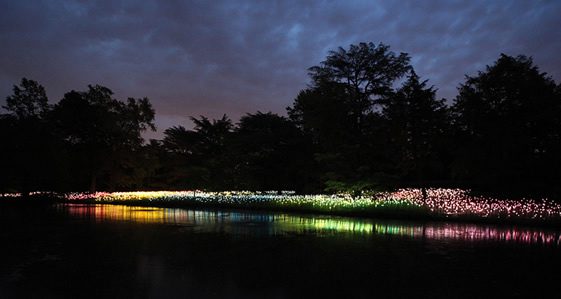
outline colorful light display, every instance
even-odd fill
[[[84,193],[76,193],[68,195],[67,198],[72,201],[81,200],[94,200],[97,202],[118,202],[137,201],[160,202],[184,202],[202,204],[216,204],[224,206],[240,207],[285,208],[313,210],[319,212],[353,212],[388,209],[414,209],[420,207],[414,203],[396,198],[370,198],[364,197],[358,198],[354,198],[348,195],[305,195],[273,194],[270,192],[264,192],[260,193],[243,191],[231,192],[174,191],[156,191],[154,192],[114,192],[112,193],[100,192],[92,194]]]
[[[429,209],[434,213],[446,215],[453,215],[472,216],[488,218],[492,217],[499,218],[540,219],[544,220],[551,219],[561,219],[561,204],[547,199],[528,199],[524,198],[515,200],[508,200],[489,197],[477,196],[470,195],[468,191],[459,189],[427,189],[425,199],[420,189],[401,189],[396,192],[387,194],[388,198],[400,198],[412,203],[423,206]]]
[[[365,214],[381,212],[402,212],[406,215],[418,214],[454,217],[458,216],[463,217],[552,221],[561,221],[561,203],[546,199],[527,199],[509,200],[471,195],[468,190],[454,189],[427,189],[424,197],[421,189],[401,189],[394,192],[382,192],[366,197],[353,197],[347,194],[333,195],[298,195],[288,192],[264,192],[232,191],[228,192],[180,191],[119,192],[75,193],[65,195],[66,200],[75,201],[87,200],[103,203],[118,203],[122,202],[133,203],[183,203],[201,205],[217,205],[221,207],[273,209],[316,212],[320,213]],[[4,197],[17,197],[19,194],[5,194]]]
[[[395,192],[383,192],[371,197],[362,197],[354,198],[349,195],[303,195],[242,192],[164,191],[150,192],[121,192],[107,193],[101,192],[93,194],[79,193],[68,195],[69,200],[92,199],[99,202],[139,201],[184,201],[205,204],[216,204],[238,206],[270,207],[304,209],[322,212],[364,212],[377,210],[390,209],[414,210],[425,209],[436,215],[457,216],[471,216],[487,218],[561,220],[561,204],[547,199],[531,199],[507,200],[488,197],[470,195],[468,191],[459,189],[427,189],[425,198],[420,189],[401,189]]]

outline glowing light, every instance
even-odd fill
[[[241,207],[246,206],[313,210],[319,212],[365,212],[384,209],[403,210],[425,209],[436,215],[461,216],[473,216],[486,218],[515,219],[561,220],[561,204],[547,199],[536,200],[532,199],[508,200],[470,195],[467,190],[455,189],[427,189],[425,199],[420,189],[401,189],[395,192],[387,192],[379,193],[371,197],[364,197],[354,198],[349,195],[315,195],[273,194],[269,192],[259,193],[243,191],[237,192],[167,191],[145,192],[119,192],[109,193],[101,192],[93,194],[77,193],[68,195],[69,200],[92,199],[99,202],[139,201],[181,201],[204,204],[212,204],[229,205]]]
[[[428,208],[432,212],[436,214],[450,215],[473,216],[486,218],[513,219],[530,219],[553,220],[561,220],[561,204],[547,199],[528,199],[524,198],[515,200],[508,200],[489,197],[477,196],[470,195],[468,190],[454,189],[430,189],[426,190],[426,198],[424,198],[420,189],[401,189],[396,192],[387,194],[388,197],[400,198],[412,203]]]
[[[245,191],[205,192],[197,190],[189,191],[154,191],[122,192],[72,193],[64,197],[71,201],[89,200],[101,203],[110,203],[129,202],[148,203],[152,202],[163,203],[167,202],[206,205],[213,205],[221,207],[275,209],[301,211],[305,210],[320,213],[343,213],[366,214],[380,212],[401,212],[405,215],[417,213],[452,217],[456,216],[480,218],[561,221],[561,204],[547,199],[529,199],[507,200],[488,197],[470,195],[469,190],[453,189],[427,189],[425,198],[420,189],[401,189],[395,192],[383,192],[367,197],[354,198],[347,194],[331,195],[296,195],[291,192],[284,192],[280,194],[276,192],[253,192]],[[5,198],[21,196],[18,194],[3,194]]]

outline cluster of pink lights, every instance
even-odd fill
[[[468,191],[459,189],[427,189],[425,197],[420,189],[401,189],[386,195],[387,197],[404,199],[412,202],[418,205],[427,207],[434,213],[449,215],[471,215],[481,217],[514,218],[537,219],[561,219],[561,204],[547,199],[524,199],[512,200],[500,199],[489,197],[470,195]]]

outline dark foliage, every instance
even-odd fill
[[[324,182],[324,187],[334,191],[341,188],[362,189],[369,189],[387,184],[391,174],[387,172],[386,161],[384,161],[384,147],[377,144],[381,136],[380,126],[382,117],[377,110],[380,100],[390,95],[395,81],[401,78],[410,68],[408,55],[404,53],[397,55],[390,50],[388,45],[368,43],[361,43],[357,45],[351,45],[347,51],[344,47],[330,53],[324,62],[309,69],[312,82],[309,88],[300,92],[292,107],[287,108],[290,118],[307,134],[312,138],[315,146],[315,159],[319,167],[320,181]]]
[[[496,63],[474,77],[467,77],[465,83],[460,86],[459,93],[452,108],[454,112],[454,120],[458,136],[458,144],[453,167],[453,174],[455,178],[466,180],[469,184],[488,189],[502,188],[513,189],[528,189],[533,190],[559,188],[561,159],[561,96],[555,82],[535,66],[530,58],[524,56],[512,57],[502,54]]]
[[[449,124],[450,124],[449,112],[444,100],[436,100],[434,87],[426,87],[427,81],[421,81],[415,72],[411,71],[407,79],[400,88],[380,101],[382,108],[382,119],[381,124],[384,128],[383,132],[388,154],[387,159],[392,162],[388,171],[408,182],[415,182],[441,180],[447,178],[447,162],[448,162],[446,142],[450,136]]]
[[[2,162],[0,184],[1,188],[5,190],[17,190],[26,195],[31,191],[39,189],[54,188],[57,184],[50,175],[50,169],[54,168],[55,159],[51,158],[55,156],[57,141],[52,134],[52,124],[49,120],[48,115],[51,110],[44,88],[35,81],[23,78],[19,86],[14,86],[13,95],[8,97],[4,108],[9,112],[0,116],[0,130]]]
[[[231,158],[234,163],[233,168],[236,181],[235,189],[258,190],[293,190],[304,191],[314,187],[313,174],[309,172],[313,167],[311,144],[293,122],[284,117],[275,114],[258,112],[254,114],[248,114],[241,118],[232,139]]]
[[[227,146],[233,127],[232,121],[225,115],[220,119],[212,121],[202,115],[200,119],[191,118],[195,125],[194,130],[188,130],[181,126],[169,128],[164,131],[165,136],[162,143],[162,148],[164,152],[164,162],[161,177],[174,188],[220,189],[230,187],[232,183],[231,169],[227,165]]]

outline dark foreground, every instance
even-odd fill
[[[110,297],[165,298],[296,298],[325,296],[347,298],[396,297],[464,298],[505,296],[514,297],[559,296],[561,292],[561,248],[559,231],[509,226],[493,226],[452,223],[425,223],[382,220],[378,221],[330,217],[299,216],[282,214],[222,212],[198,210],[122,207],[106,205],[0,206],[0,298],[27,297],[45,298]]]

